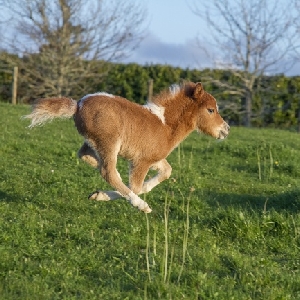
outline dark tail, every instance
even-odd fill
[[[31,119],[31,123],[29,126],[29,128],[42,125],[47,122],[51,121],[55,118],[70,118],[76,113],[77,107],[77,101],[72,99],[63,97],[62,98],[58,98],[52,97],[54,98],[49,98],[39,99],[34,103],[32,111],[29,115],[24,116],[24,118]]]

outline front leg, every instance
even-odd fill
[[[144,182],[141,190],[140,193],[147,193],[153,189],[156,186],[163,181],[167,179],[171,176],[172,168],[165,158],[162,160],[151,166],[151,169],[158,170],[158,171],[157,175],[150,179]]]

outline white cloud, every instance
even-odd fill
[[[157,37],[151,33],[149,33],[136,50],[132,54],[129,58],[125,59],[124,63],[125,62],[135,62],[139,64],[167,64],[178,67],[185,68],[198,68],[204,68],[209,66],[209,60],[205,53],[198,46],[197,48],[196,40],[187,40],[180,44],[170,43],[166,43],[162,41]]]

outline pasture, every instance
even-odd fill
[[[30,111],[29,106],[13,106],[0,103],[0,299],[222,299],[300,299],[300,135],[292,132],[268,129],[232,128],[229,137],[220,143],[210,137],[194,133],[179,146],[168,158],[173,170],[171,178],[155,188],[143,198],[154,209],[150,215],[137,210],[123,200],[98,202],[87,199],[89,193],[97,189],[110,189],[95,170],[77,158],[77,152],[82,143],[82,138],[77,133],[72,120],[60,120],[46,125],[42,128],[28,129],[29,121],[19,119]],[[127,163],[120,161],[117,168],[124,179],[128,179]]]

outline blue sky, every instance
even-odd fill
[[[197,37],[201,39],[207,31],[205,23],[197,16],[192,12],[191,7],[195,0],[135,0],[142,4],[148,11],[148,21],[149,25],[145,38],[140,45],[125,62],[135,62],[140,64],[153,63],[167,64],[184,68],[198,68],[213,67],[205,53],[197,46]],[[296,64],[286,75],[300,75],[300,64]]]
[[[194,15],[189,7],[191,5],[191,1],[185,0],[140,0],[141,3],[145,3],[145,5],[148,9],[150,22],[150,30],[154,32],[158,38],[168,43],[182,43],[186,41],[195,37],[199,29],[196,25],[200,23],[200,18]]]
[[[168,64],[181,67],[200,68],[208,66],[208,62],[205,54],[201,52],[197,46],[196,37],[204,30],[205,24],[190,10],[191,0],[137,0],[148,9],[148,19],[149,25],[147,33],[144,40],[140,45],[126,61],[129,62],[136,62],[141,64],[150,63],[155,63]]]

